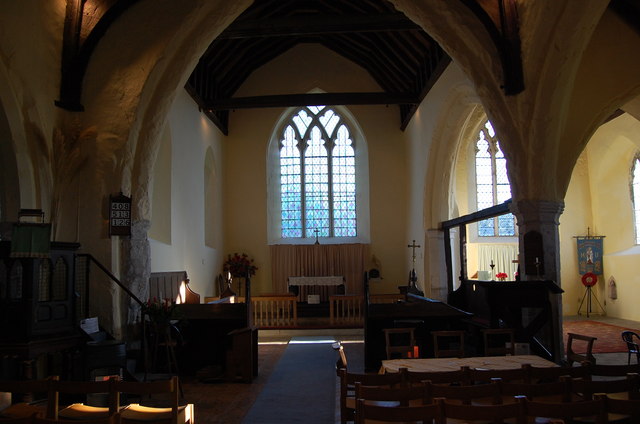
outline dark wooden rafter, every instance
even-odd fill
[[[325,16],[319,15],[277,17],[266,21],[262,19],[248,20],[232,24],[219,35],[219,39],[262,38],[269,37],[285,37],[314,35],[347,34],[387,31],[421,31],[420,27],[408,19],[401,13],[393,13],[385,15],[329,15]]]
[[[98,43],[112,23],[126,10],[139,0],[92,0],[93,11],[103,14],[85,22],[83,18],[87,0],[67,0],[63,38],[61,70],[60,97],[54,103],[61,108],[73,111],[80,111],[84,110],[81,99],[84,77],[90,58]]]
[[[483,25],[493,41],[501,62],[503,73],[503,89],[506,95],[515,95],[524,90],[524,79],[521,54],[521,48],[516,0],[495,0],[491,2],[482,2],[478,0],[459,0],[468,7]]]
[[[270,95],[250,97],[243,97],[215,100],[205,104],[204,108],[212,111],[242,109],[257,108],[303,106],[356,105],[372,105],[415,104],[419,103],[418,97],[401,93],[373,92],[371,93],[316,93],[298,94]]]

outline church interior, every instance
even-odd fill
[[[162,332],[146,334],[169,353],[166,366],[180,364],[184,373],[221,361],[236,380],[253,381],[258,368],[257,338],[269,329],[313,327],[361,329],[365,342],[364,366],[375,370],[384,354],[383,329],[398,317],[417,319],[429,330],[454,329],[460,321],[490,327],[505,325],[508,307],[533,308],[520,297],[540,298],[542,315],[519,316],[520,335],[553,361],[563,360],[562,321],[567,317],[592,315],[639,322],[640,274],[635,272],[640,248],[640,4],[635,0],[546,1],[508,0],[190,0],[25,0],[1,2],[0,25],[0,333],[1,378],[40,379],[52,374],[86,375],[63,356],[90,339],[78,338],[81,320],[97,333],[135,345],[150,314],[177,306],[175,317],[187,317],[186,343],[177,358]],[[262,308],[277,303],[278,325]],[[106,355],[120,355],[120,345],[109,344]],[[398,312],[409,295],[418,302]]]

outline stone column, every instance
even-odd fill
[[[143,302],[147,300],[149,294],[148,290],[149,288],[148,284],[150,273],[150,245],[148,239],[148,231],[150,227],[150,221],[146,220],[132,221],[131,232],[131,237],[121,239],[122,254],[121,255],[122,282]],[[127,310],[127,324],[131,325],[139,318],[140,312],[139,306],[133,299],[125,303],[125,310]],[[128,295],[126,299],[130,299]]]
[[[552,280],[561,286],[560,275],[559,223],[559,217],[564,209],[564,202],[523,200],[511,205],[512,212],[516,215],[519,232],[519,248],[520,256],[519,260],[521,281],[542,279]]]
[[[520,277],[521,281],[534,280],[551,280],[561,287],[560,274],[559,217],[564,209],[564,202],[554,201],[521,200],[511,205],[512,212],[516,215],[519,232],[519,259]],[[564,352],[562,328],[562,295],[553,295],[551,303],[551,332],[548,336],[548,340],[554,345],[558,347],[554,354],[554,359],[557,363],[562,359]]]

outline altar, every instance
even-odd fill
[[[343,276],[296,276],[294,277],[288,277],[287,282],[288,291],[296,294],[299,302],[307,302],[309,295],[319,295],[319,302],[328,302],[330,296],[336,294],[345,294],[344,286],[345,280]]]

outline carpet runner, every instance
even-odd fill
[[[627,352],[626,344],[621,340],[621,332],[625,330],[630,330],[638,333],[640,330],[626,328],[600,322],[586,320],[582,321],[565,321],[563,324],[564,342],[566,347],[568,337],[566,333],[570,332],[590,336],[598,338],[594,343],[592,353],[606,353]],[[573,349],[578,353],[584,353],[583,346],[578,342]]]
[[[335,370],[336,352],[332,349],[333,337],[293,337],[266,383],[264,388],[243,420],[243,424],[318,423],[333,423],[335,419],[335,393],[336,375]]]

